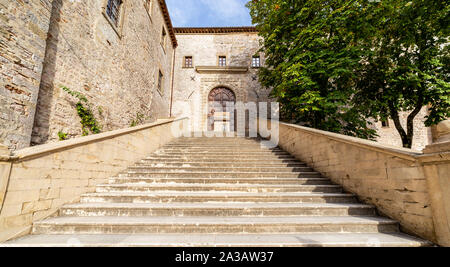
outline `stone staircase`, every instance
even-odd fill
[[[5,246],[424,246],[430,244],[422,240],[400,233],[398,222],[378,216],[373,206],[358,203],[354,195],[343,192],[342,188],[280,149],[263,148],[257,139],[237,138],[179,138],[117,176],[110,178],[109,183],[98,186],[96,192],[83,195],[79,204],[66,205],[60,210],[59,215],[34,224],[32,234],[23,238],[7,242]]]

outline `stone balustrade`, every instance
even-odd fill
[[[374,142],[318,130],[285,123],[279,123],[279,146],[324,175],[331,178],[334,182],[343,186],[345,190],[356,194],[364,202],[375,205],[379,213],[399,221],[404,232],[414,234],[443,246],[450,246],[450,142],[445,142],[434,144],[428,147],[423,152],[384,145]],[[268,136],[268,130],[258,129],[263,136]],[[270,120],[268,124],[270,130]]]
[[[0,148],[0,175],[0,242],[30,233],[32,223],[55,214],[63,204],[77,202],[82,194],[95,191],[95,186],[101,183],[105,183],[109,177],[116,175],[130,165],[145,157],[173,139],[172,125],[186,119],[163,119],[154,123],[126,129],[50,144],[33,147],[17,151],[10,155],[6,148]]]

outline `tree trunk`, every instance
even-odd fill
[[[407,148],[411,148],[412,146],[412,140],[413,139],[409,139],[409,134],[406,133],[401,123],[398,111],[396,110],[394,106],[390,103],[389,106],[390,111],[392,119],[393,119],[395,126],[397,130],[400,135],[402,141],[403,147]],[[412,138],[413,138],[413,133],[411,137]]]
[[[423,99],[424,99],[422,94],[419,94],[419,97],[417,105],[415,109],[411,112],[407,118],[407,128],[406,132],[401,123],[399,115],[398,110],[395,109],[394,105],[390,103],[389,106],[390,112],[396,128],[399,133],[402,140],[403,146],[403,147],[408,148],[412,148],[414,136],[414,120],[415,118],[419,113],[423,107]]]

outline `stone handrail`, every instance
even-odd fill
[[[342,185],[346,191],[354,193],[364,202],[375,205],[380,213],[399,221],[403,231],[414,234],[444,246],[450,246],[450,143],[433,144],[422,152],[409,149],[399,148],[370,141],[286,123],[279,123],[279,146],[324,175],[329,178],[335,183]],[[258,129],[262,136],[268,136],[268,131],[264,129]],[[270,130],[270,120],[267,124]]]
[[[53,215],[62,205],[78,201],[82,194],[95,191],[95,186],[101,183],[105,183],[109,177],[116,175],[128,167],[177,137],[172,134],[172,126],[176,123],[180,123],[188,118],[158,120],[154,123],[70,140],[28,148],[17,151],[9,155],[4,148],[0,151],[4,155],[0,157],[0,242],[21,236],[29,233],[33,222]]]

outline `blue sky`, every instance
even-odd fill
[[[166,0],[172,21],[175,27],[212,27],[235,26],[252,26],[248,8],[244,7],[248,0]]]

